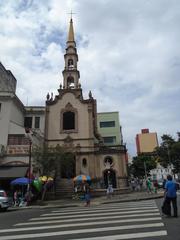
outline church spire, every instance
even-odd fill
[[[74,35],[73,22],[72,17],[70,20],[70,24],[69,29],[68,38],[67,42],[74,42],[75,40],[74,39]]]
[[[72,88],[76,89],[80,88],[79,77],[80,79],[80,74],[77,68],[78,56],[76,48],[76,44],[74,36],[73,22],[72,17],[72,12],[70,22],[68,36],[67,43],[66,52],[64,56],[65,62],[65,67],[63,71],[63,88],[67,89],[68,88],[72,89]]]
[[[71,46],[76,47],[75,37],[74,36],[74,32],[73,23],[72,16],[71,16],[69,28],[68,36],[67,43],[67,47]]]

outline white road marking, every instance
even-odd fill
[[[110,206],[106,204],[100,206],[96,206],[92,205],[90,209],[97,210],[108,208],[109,209],[114,209],[128,207],[128,208],[135,207],[157,207],[156,203],[155,202],[149,203],[149,202],[147,203],[143,203],[145,204],[141,203],[125,204],[118,204],[120,203],[114,204],[114,203]],[[65,209],[67,208],[63,208],[61,209],[55,210],[52,212],[73,212],[78,211],[73,208],[71,208]],[[78,207],[78,210],[89,211],[89,208],[85,208],[84,206],[82,207]]]
[[[14,226],[23,226],[34,225],[51,224],[58,223],[62,223],[62,220],[58,220],[44,221],[40,220],[42,221],[28,222],[15,224]],[[133,217],[140,217],[140,216],[142,217],[147,216],[145,217],[150,216],[160,216],[160,213],[147,213],[143,214],[135,214],[125,215],[115,216],[111,216],[111,219],[117,219]],[[84,221],[93,220],[105,220],[108,218],[106,217],[105,217],[87,218],[89,217],[85,218],[81,218],[80,220],[78,219],[74,220],[76,219],[69,219],[63,220],[63,223],[68,222]]]
[[[165,236],[167,235],[167,231],[163,230],[164,231],[143,232],[145,233],[136,233],[124,234],[108,236],[99,237],[97,238],[98,237],[83,238],[83,240],[122,240],[129,239],[133,239],[137,238],[136,239],[148,237],[152,237]],[[82,240],[82,238],[80,239],[74,239],[73,237],[73,240]],[[71,240],[70,238],[69,240]]]
[[[156,218],[151,218],[135,219],[117,220],[109,220],[101,222],[91,222],[81,223],[63,224],[47,226],[33,227],[20,228],[12,229],[0,229],[0,233],[11,232],[24,231],[35,230],[50,229],[57,228],[74,227],[88,226],[109,224],[114,223],[124,223],[135,222],[139,222],[154,221],[161,220],[161,217],[154,217]]]
[[[0,240],[5,240],[22,239],[39,238],[44,237],[57,236],[74,234],[87,233],[101,232],[108,231],[122,230],[129,229],[145,228],[156,227],[160,227],[165,225],[162,223],[151,223],[151,224],[133,225],[122,226],[112,227],[105,227],[101,228],[85,229],[74,230],[64,231],[52,232],[44,233],[26,234],[17,235],[5,236],[0,237]],[[135,236],[135,233],[134,234]]]
[[[143,210],[127,211],[123,211],[119,212],[119,211],[107,213],[102,213],[88,214],[89,217],[93,217],[97,216],[98,217],[99,215],[104,216],[110,216],[120,214],[138,213],[146,213],[144,212],[148,213],[159,212],[159,210],[157,209],[151,209],[147,210]],[[48,217],[41,215],[41,217],[33,218],[32,218],[28,221],[40,220],[44,220],[44,219],[48,220],[53,219],[66,219],[70,217],[72,218],[76,218],[80,219],[82,217],[87,217],[87,214],[83,214],[68,216],[70,215],[66,216],[59,216],[59,213],[58,216],[53,216],[55,215]]]
[[[58,215],[56,216],[61,215],[61,216],[64,215],[62,216],[67,215],[73,215],[79,213],[85,212],[90,213],[97,212],[95,213],[100,212],[100,213],[103,212],[114,212],[118,210],[119,211],[124,210],[122,211],[127,210],[136,210],[140,208],[141,210],[144,209],[157,209],[157,207],[155,206],[149,207],[150,206],[146,207],[135,207],[121,208],[117,208],[113,209],[115,208],[101,209],[88,209],[88,211],[83,211],[69,212],[53,211],[51,212],[53,213],[48,213],[40,215],[42,216],[49,216],[54,215],[54,216]]]
[[[66,238],[74,240],[110,240],[133,239],[150,238],[167,235],[159,210],[155,204],[155,201],[149,201],[146,203],[140,203],[127,204],[129,203],[107,205],[95,207],[87,208],[58,209],[48,214],[43,214],[39,217],[30,219],[28,222],[19,223],[14,225],[13,228],[7,229],[0,229],[0,240],[32,239],[49,238],[56,236],[60,238],[64,235]],[[132,233],[133,230],[135,231],[138,233]],[[126,233],[122,232],[126,230]]]

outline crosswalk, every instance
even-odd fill
[[[167,237],[167,232],[164,225],[158,208],[154,200],[147,201],[106,204],[106,205],[87,207],[68,208],[60,209],[53,209],[37,217],[29,219],[27,222],[20,222],[8,229],[0,229],[0,240],[25,239],[50,239],[89,240],[107,240],[130,239],[146,239],[146,238],[155,240],[156,238],[162,237],[163,240],[166,235]]]

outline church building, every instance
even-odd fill
[[[48,93],[47,96],[45,111],[45,143],[50,147],[63,146],[67,152],[72,154],[73,168],[69,169],[67,164],[67,168],[63,168],[59,173],[59,181],[68,179],[80,174],[85,174],[90,176],[95,187],[98,188],[107,187],[110,182],[114,188],[122,189],[127,186],[126,150],[125,145],[121,144],[108,146],[104,143],[102,137],[98,131],[97,120],[97,103],[90,90],[88,99],[84,99],[83,92],[80,82],[80,73],[78,69],[78,57],[72,19],[71,17],[64,59],[64,70],[62,71],[63,81],[58,90],[58,95],[54,96]]]

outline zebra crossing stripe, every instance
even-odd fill
[[[27,222],[23,223],[18,223],[13,226],[23,226],[34,225],[51,224],[58,223],[62,223],[62,221],[62,220],[56,220],[44,221],[40,220],[42,221]],[[116,216],[111,216],[111,219],[119,219],[133,217],[141,217],[139,216],[143,217],[146,216],[144,217],[153,216],[160,216],[160,213],[147,213],[143,214],[140,215],[138,214],[120,215]],[[68,222],[74,222],[79,220],[77,219],[78,220],[72,219],[66,219],[64,220],[63,221],[63,223]],[[81,218],[80,221],[84,221],[93,220],[93,218]],[[108,218],[106,217],[97,217],[94,219],[99,220],[105,220]]]
[[[108,236],[98,237],[98,240],[122,240],[129,239],[133,239],[137,238],[136,239],[148,237],[154,237],[165,236],[167,235],[167,231],[163,230],[164,231],[156,231],[150,232],[138,233],[124,234]],[[91,238],[83,238],[83,240],[97,240],[97,237],[91,237],[93,238],[89,237]],[[73,240],[82,240],[82,238],[80,239],[74,239],[73,237]],[[71,240],[70,238],[69,240]]]
[[[44,214],[40,216],[44,216],[59,215],[63,216],[66,215],[74,215],[79,213],[86,212],[89,214],[90,213],[97,212],[95,213],[100,212],[100,213],[105,212],[117,212],[117,209],[119,213],[122,209],[123,211],[130,210],[138,210],[139,208],[140,207],[136,208],[138,207],[132,207],[130,208],[124,208],[108,209],[99,210],[94,209],[96,210],[92,209],[93,210],[89,209],[88,211],[83,211],[69,212],[53,211],[51,212],[53,213]],[[141,211],[143,209],[147,210],[152,209],[157,209],[157,207],[141,207]]]
[[[130,207],[132,208],[127,207],[129,208],[125,208],[109,209],[98,210],[94,209],[96,210],[92,209],[93,210],[89,209],[90,210],[86,213],[90,214],[88,213],[95,213],[93,212],[97,213],[100,212],[98,213],[111,212],[120,212],[130,210],[137,210],[140,208],[138,207]],[[73,216],[71,215],[75,215],[79,213],[81,214],[83,212],[83,213],[86,211],[78,211],[76,212],[55,212],[43,214],[40,216],[56,216],[60,215],[62,216],[69,215]],[[141,207],[141,210],[145,209],[143,210],[157,209],[157,207]]]
[[[148,210],[143,210],[127,211],[120,211],[119,213],[119,211],[107,213],[96,213],[88,214],[88,216],[89,218],[94,217],[98,217],[99,215],[104,216],[110,216],[119,214],[123,214],[140,213],[152,213],[159,212],[159,210],[157,209],[150,209]],[[85,214],[81,213],[83,214],[68,216],[70,215],[64,216],[63,216],[59,214],[58,215],[54,215],[54,214],[49,216],[45,215],[44,217],[44,214],[37,218],[31,218],[30,221],[39,220],[61,219],[66,219],[70,217],[74,219],[74,218],[78,218],[79,219],[83,217],[87,217],[87,214]]]
[[[114,204],[110,206],[106,205],[108,204],[99,206],[93,206],[92,204],[91,209],[96,210],[101,210],[105,208],[105,207],[109,209],[117,209],[126,207],[130,208],[137,207],[157,207],[157,206],[154,201],[154,203],[150,203],[142,204],[138,203],[134,204],[121,204],[117,203],[117,204],[112,203]],[[67,209],[60,209],[52,211],[53,212],[73,212],[78,211],[73,208],[69,208]],[[88,211],[89,211],[89,209],[85,209],[84,206],[82,207],[78,207],[79,210]]]
[[[139,220],[135,219],[119,220],[113,220],[115,221],[109,220],[101,222],[93,222],[79,223],[65,224],[61,224],[48,226],[32,227],[21,228],[11,229],[0,229],[0,233],[12,232],[23,231],[35,230],[50,229],[57,228],[74,227],[90,226],[99,225],[104,225],[118,223],[122,223],[139,222],[154,221],[161,220],[161,217],[154,217],[156,218],[151,218],[137,219]],[[157,223],[152,223],[155,224]],[[162,224],[161,226],[163,226]]]
[[[0,240],[7,240],[22,239],[39,238],[43,237],[58,236],[75,234],[86,233],[104,232],[111,231],[119,230],[136,229],[138,228],[143,229],[141,228],[161,227],[165,225],[162,223],[149,223],[151,224],[131,225],[122,226],[110,227],[95,228],[87,229],[72,230],[64,231],[52,232],[42,233],[24,234],[16,235],[2,236],[1,235]],[[14,233],[16,229],[7,229],[8,232],[13,232],[9,230],[14,230]],[[135,233],[133,234],[130,235],[132,236],[136,235]],[[126,235],[124,234],[120,234],[119,236]],[[155,233],[162,232],[160,231],[159,231]],[[120,239],[124,239],[122,238],[117,238]],[[99,236],[98,239],[100,239]],[[129,235],[131,234],[126,234]],[[91,239],[93,238],[88,238]],[[84,237],[83,239],[85,239]],[[146,233],[147,235],[147,232]]]

